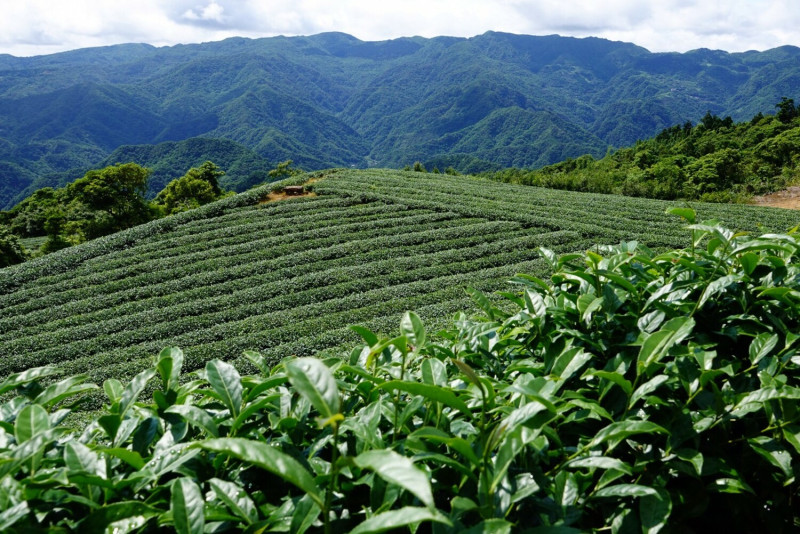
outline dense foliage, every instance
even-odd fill
[[[31,254],[48,253],[135,226],[163,216],[193,209],[228,195],[219,185],[219,178],[225,174],[215,163],[207,161],[198,167],[192,168],[182,177],[171,181],[151,203],[145,200],[150,170],[134,163],[119,164],[89,171],[81,178],[60,189],[45,188],[38,190],[8,211],[0,213],[0,230],[4,244],[0,249],[0,267],[22,262]],[[28,251],[19,243],[19,238],[39,238],[46,238],[37,251]]]
[[[191,169],[182,177],[174,180],[167,184],[163,190],[156,197],[154,203],[162,209],[168,215],[196,208],[219,199],[225,195],[225,191],[219,186],[219,180],[225,173],[214,162],[206,161],[201,166]]]
[[[288,358],[272,368],[264,357],[251,351],[244,355],[257,374],[243,377],[231,364],[212,359],[194,377],[181,378],[186,356],[178,349],[168,348],[126,385],[113,377],[102,384],[105,407],[85,430],[70,430],[64,421],[76,396],[96,388],[80,376],[52,382],[53,368],[30,369],[7,377],[0,385],[4,397],[0,435],[0,528],[5,532],[75,531],[138,532],[167,528],[180,532],[353,532],[416,531],[421,523],[432,532],[527,532],[563,534],[602,530],[614,533],[796,531],[800,517],[795,508],[800,437],[798,329],[800,325],[800,244],[792,233],[748,237],[711,222],[690,225],[691,246],[658,254],[635,242],[559,256],[544,248],[539,251],[552,270],[549,280],[519,274],[499,305],[474,289],[469,292],[484,315],[472,319],[461,313],[435,340],[416,314],[405,313],[397,336],[382,337],[365,328],[354,327],[364,341],[343,358]],[[692,221],[692,210],[672,209]]]
[[[732,54],[708,50],[655,54],[635,45],[598,39],[514,35],[490,32],[471,38],[404,38],[381,42],[363,42],[342,33],[251,40],[236,38],[214,43],[158,48],[142,45],[120,45],[31,58],[0,57],[0,209],[6,209],[36,189],[62,186],[76,175],[52,175],[132,161],[153,169],[154,194],[185,169],[211,159],[228,171],[232,181],[225,186],[238,192],[263,163],[292,159],[302,168],[401,166],[418,160],[464,172],[501,166],[538,167],[589,153],[600,158],[609,146],[625,146],[686,120],[698,121],[707,110],[742,121],[759,112],[768,113],[782,95],[797,94],[800,50],[794,47]],[[209,138],[225,142],[245,165],[237,168]],[[205,143],[209,145],[197,158],[185,157]],[[124,144],[122,155],[108,156]],[[189,147],[175,144],[190,139]],[[441,164],[451,154],[456,160]]]
[[[666,199],[686,199],[717,202],[746,201],[755,195],[776,191],[800,181],[800,119],[793,100],[784,97],[777,107],[776,115],[757,114],[751,121],[735,124],[730,117],[722,119],[708,112],[695,127],[690,122],[665,129],[653,138],[619,150],[598,160],[587,155],[535,170],[509,169],[487,174],[496,180],[572,190]]]
[[[272,363],[292,354],[307,356],[328,349],[338,353],[356,340],[347,324],[362,324],[378,333],[391,331],[404,310],[415,309],[433,330],[445,327],[453,313],[470,305],[463,286],[492,291],[503,288],[507,279],[521,271],[544,277],[548,268],[537,252],[542,245],[560,253],[633,239],[655,248],[688,246],[688,237],[678,220],[664,213],[667,202],[602,195],[584,194],[506,184],[468,177],[415,172],[339,170],[321,174],[300,175],[2,270],[0,281],[0,376],[40,365],[57,364],[68,373],[88,373],[94,381],[133,376],[149,365],[151,356],[166,346],[182,346],[189,370],[201,369],[209,359],[221,358],[242,364],[242,350],[260,350]],[[703,218],[719,218],[738,230],[786,229],[799,223],[797,212],[732,205],[698,205]],[[315,177],[306,187],[318,195],[261,204],[271,191]]]

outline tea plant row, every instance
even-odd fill
[[[99,381],[111,376],[129,376],[144,366],[152,353],[167,345],[181,345],[195,368],[214,357],[234,359],[245,349],[261,350],[270,358],[338,349],[354,339],[346,331],[347,324],[362,323],[380,331],[393,325],[404,310],[418,308],[425,320],[436,326],[467,303],[464,289],[470,285],[490,291],[504,288],[506,279],[521,271],[541,275],[545,265],[537,248],[544,246],[559,252],[581,251],[631,238],[658,248],[688,241],[679,221],[664,214],[665,203],[638,199],[543,190],[463,177],[396,172],[336,170],[311,185],[319,196],[262,204],[266,187],[5,270],[10,276],[0,281],[0,330],[0,375],[37,365],[56,364],[71,372],[87,372]],[[702,206],[755,228],[756,220],[768,227],[784,229],[794,225],[793,218],[778,211]]]

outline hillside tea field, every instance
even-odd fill
[[[246,369],[243,350],[258,350],[272,362],[289,355],[337,354],[352,347],[357,337],[348,327],[357,323],[378,332],[392,332],[405,310],[416,310],[431,331],[444,326],[455,312],[471,309],[467,286],[489,292],[503,289],[508,279],[520,271],[547,278],[549,273],[538,247],[546,247],[558,253],[591,249],[594,245],[636,240],[652,248],[687,247],[690,239],[682,221],[664,211],[671,203],[623,197],[583,194],[498,183],[469,177],[382,170],[335,170],[313,175],[316,195],[269,203],[259,202],[273,189],[313,178],[307,175],[250,191],[192,211],[163,219],[0,271],[0,377],[40,365],[55,364],[66,374],[85,373],[97,384],[110,377],[126,378],[151,365],[153,356],[166,346],[180,346],[186,353],[186,370],[198,369],[216,357]],[[730,228],[753,231],[784,231],[800,222],[797,212],[743,206],[694,204],[699,219],[719,219]]]

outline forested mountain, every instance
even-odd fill
[[[387,166],[396,167],[415,161],[438,161],[455,154],[475,168],[476,159],[499,166],[537,167],[584,154],[603,155],[610,146],[623,146],[685,121],[698,121],[707,111],[744,121],[759,112],[770,112],[782,96],[795,96],[800,90],[800,48],[783,47],[763,52],[729,53],[702,49],[685,53],[652,53],[634,45],[593,38],[537,37],[490,32],[473,38],[407,38],[367,43],[345,34],[331,33],[307,37],[235,38],[213,43],[156,48],[148,45],[118,45],[29,58],[0,57],[0,208],[7,207],[35,189],[75,179],[87,168],[99,166],[117,157],[111,153],[123,145],[151,145],[200,137],[232,140],[271,164],[291,158],[302,168]],[[163,148],[135,148],[137,154],[159,155]],[[183,169],[198,162],[182,161],[175,167]],[[219,158],[208,154],[202,158],[225,164]],[[162,160],[148,160],[154,165],[169,168]],[[63,172],[80,169],[66,177]]]

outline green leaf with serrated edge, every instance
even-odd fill
[[[101,478],[106,478],[106,474],[105,461],[100,459],[100,455],[85,445],[77,441],[70,441],[65,445],[63,455],[65,464],[69,469],[69,475],[86,474],[99,476]]]
[[[694,210],[690,208],[672,207],[666,209],[667,214],[675,215],[681,217],[691,224],[694,224],[696,221],[696,214]]]
[[[353,459],[354,463],[363,469],[369,469],[375,472],[384,480],[399,486],[413,494],[427,506],[434,507],[431,485],[426,473],[419,468],[408,458],[388,449],[383,450],[374,450],[361,453]]]
[[[205,525],[204,506],[204,500],[200,489],[193,480],[183,477],[173,481],[171,491],[170,510],[172,514],[173,526],[178,534],[203,534]]]
[[[251,362],[255,367],[259,369],[264,376],[269,376],[271,370],[271,366],[265,357],[259,353],[255,351],[249,350],[245,350],[243,354],[247,360]]]
[[[585,468],[611,470],[615,470],[627,474],[632,474],[632,470],[629,465],[616,458],[599,456],[593,456],[589,457],[584,457],[568,461],[564,466],[568,468]]]
[[[728,275],[714,280],[706,286],[703,292],[697,302],[696,307],[698,309],[702,308],[707,301],[718,293],[725,292],[729,286],[742,281],[743,277],[741,274],[736,274],[732,275]]]
[[[616,484],[618,485],[608,486],[599,490],[592,495],[592,497],[602,498],[603,497],[641,497],[649,495],[658,495],[658,492],[654,488],[647,486],[636,484]]]
[[[285,362],[286,372],[293,387],[312,404],[324,419],[329,419],[340,412],[340,397],[337,384],[332,372],[323,362],[315,358],[299,358]]]
[[[146,463],[138,452],[123,448],[103,448],[101,447],[96,450],[105,455],[118,458],[137,470],[141,470]]]
[[[490,301],[483,292],[472,287],[468,287],[466,291],[476,306],[484,312],[490,320],[495,320],[495,310]]]
[[[484,388],[480,379],[473,369],[467,363],[457,359],[451,357],[451,360],[464,375],[475,385],[480,389]]]
[[[179,443],[165,449],[155,454],[141,469],[151,472],[156,478],[168,473],[176,471],[181,466],[192,459],[199,454],[200,450],[190,450],[189,444]]]
[[[583,375],[583,377],[590,376],[596,376],[608,380],[617,385],[629,396],[632,394],[632,385],[630,381],[626,379],[620,374],[616,372],[588,369]]]
[[[12,374],[0,382],[0,395],[1,395],[18,387],[38,379],[56,374],[60,371],[55,367],[45,366],[30,369],[17,373]]]
[[[612,271],[608,270],[601,269],[597,271],[597,274],[605,278],[624,289],[629,293],[633,295],[639,294],[636,288],[627,278]]]
[[[669,321],[659,330],[647,336],[639,352],[637,368],[637,374],[640,374],[652,364],[660,360],[675,344],[679,343],[689,335],[694,327],[695,323],[691,317],[680,317]]]
[[[353,325],[349,327],[349,328],[358,334],[365,342],[369,347],[373,347],[377,344],[379,339],[377,335],[370,330],[364,327],[357,325]]]
[[[0,531],[4,532],[11,528],[17,521],[27,516],[30,510],[27,501],[22,501],[4,510],[0,511]]]
[[[426,335],[423,323],[419,316],[413,312],[406,312],[401,320],[400,327],[401,334],[408,338],[409,342],[416,347],[419,348],[424,346],[426,342]]]
[[[666,434],[668,431],[662,427],[654,423],[647,421],[626,420],[613,423],[600,430],[591,441],[588,446],[590,448],[605,442],[610,441],[620,440],[632,435],[658,433]]]
[[[720,478],[715,480],[712,484],[708,486],[711,490],[722,493],[740,494],[745,493],[756,494],[748,484],[741,480],[733,478]]]
[[[447,406],[457,410],[470,417],[471,412],[467,404],[453,393],[451,390],[438,386],[423,383],[394,380],[380,384],[376,387],[388,391],[398,390],[415,395],[420,395],[430,400],[441,403]]]
[[[521,430],[518,428],[513,432],[505,436],[493,460],[489,490],[490,492],[494,492],[498,485],[504,480],[509,469],[517,455],[524,449],[525,445]]]
[[[244,488],[234,483],[216,478],[209,479],[209,485],[219,499],[236,515],[250,525],[259,518],[256,507],[254,503]]]
[[[431,427],[422,427],[409,435],[409,438],[424,439],[445,445],[451,449],[459,453],[472,463],[476,467],[481,466],[481,461],[472,449],[471,443],[464,439],[459,437],[455,437],[437,428]]]
[[[763,332],[755,337],[751,342],[749,349],[749,357],[752,364],[755,365],[772,351],[776,347],[780,337],[776,334],[771,334],[767,332]]]
[[[586,352],[580,347],[572,347],[564,351],[555,359],[551,373],[563,380],[567,380],[594,357],[591,354]]]
[[[430,521],[452,526],[451,521],[443,514],[437,510],[432,510],[427,508],[413,507],[405,507],[400,509],[384,512],[371,517],[360,524],[349,533],[352,534],[368,534],[384,532],[423,522]]]
[[[302,534],[312,526],[319,516],[321,511],[318,505],[310,498],[307,495],[297,500],[294,511],[292,515],[289,531],[294,534]]]
[[[344,364],[338,367],[338,371],[354,375],[371,382],[378,384],[384,383],[386,380],[382,378],[378,377],[367,371],[362,368]]]
[[[219,430],[213,418],[209,413],[202,409],[192,405],[173,405],[164,412],[169,413],[178,414],[191,424],[206,431],[211,437],[219,437]]]
[[[754,271],[758,264],[758,255],[752,252],[748,252],[738,256],[738,259],[744,273],[750,276]]]
[[[639,499],[639,514],[642,526],[642,534],[656,534],[662,530],[667,524],[672,510],[672,503],[669,492],[663,489],[656,489],[656,495],[648,495],[644,496]]]
[[[246,389],[245,402],[250,402],[264,392],[281,386],[288,382],[288,378],[284,375],[279,375],[262,380],[260,379],[253,383],[248,380],[246,376],[242,378],[242,384]]]
[[[77,531],[89,533],[104,532],[108,526],[114,522],[137,516],[152,517],[162,513],[159,509],[138,501],[121,501],[103,506],[94,510],[83,520],[78,523]]]
[[[774,466],[780,470],[786,479],[793,478],[791,454],[778,441],[767,436],[759,436],[754,438],[749,439],[748,443],[753,450]]]
[[[465,530],[459,531],[459,534],[513,534],[515,525],[512,523],[503,519],[497,518],[489,518]]]
[[[125,387],[119,403],[119,415],[123,416],[138,398],[146,386],[150,379],[154,377],[156,373],[154,369],[148,369],[136,375]]]
[[[540,319],[546,318],[547,311],[547,307],[543,297],[538,293],[528,290],[526,290],[523,294],[526,310],[532,315]]]
[[[302,490],[311,496],[320,507],[324,507],[324,498],[321,491],[316,485],[312,476],[297,460],[274,447],[265,443],[253,441],[241,438],[219,438],[194,443],[190,447],[203,449],[234,457],[244,462],[268,471],[278,476]]]
[[[244,409],[236,418],[231,425],[229,432],[229,436],[232,437],[236,434],[239,428],[246,423],[249,418],[256,414],[268,412],[269,411],[264,409],[274,404],[276,400],[280,398],[280,394],[276,393],[276,394],[261,398],[257,401],[246,405]]]
[[[427,384],[439,386],[446,386],[448,380],[446,366],[440,360],[433,358],[428,358],[422,361],[420,371],[423,382]]]
[[[670,377],[667,375],[658,375],[637,388],[633,393],[630,399],[629,407],[633,407],[637,401],[655,391],[659,386],[668,381]]]
[[[578,484],[574,474],[566,471],[559,471],[553,480],[553,498],[558,505],[564,510],[574,505],[580,496]]]
[[[86,378],[85,376],[73,376],[58,382],[47,387],[32,401],[45,407],[49,407],[69,397],[98,388],[96,384],[83,384]]]
[[[165,390],[171,389],[177,382],[180,376],[182,367],[184,360],[184,355],[180,348],[174,347],[165,347],[156,358],[156,367],[161,378]]]
[[[18,444],[22,444],[38,434],[48,431],[51,427],[48,413],[43,407],[37,404],[32,404],[23,408],[17,417],[14,426],[14,435]]]
[[[233,366],[220,360],[211,360],[206,365],[205,369],[207,378],[211,386],[234,417],[240,413],[242,402],[243,390],[239,373]]]
[[[105,534],[127,534],[138,531],[146,524],[149,518],[144,516],[135,516],[116,521],[110,524],[106,529]]]
[[[116,379],[111,378],[104,381],[103,386],[104,391],[109,400],[110,404],[113,405],[119,402],[121,399],[124,387],[120,381]]]
[[[678,458],[691,464],[694,468],[697,475],[701,475],[703,471],[704,457],[702,453],[694,449],[679,449],[674,452]]]

